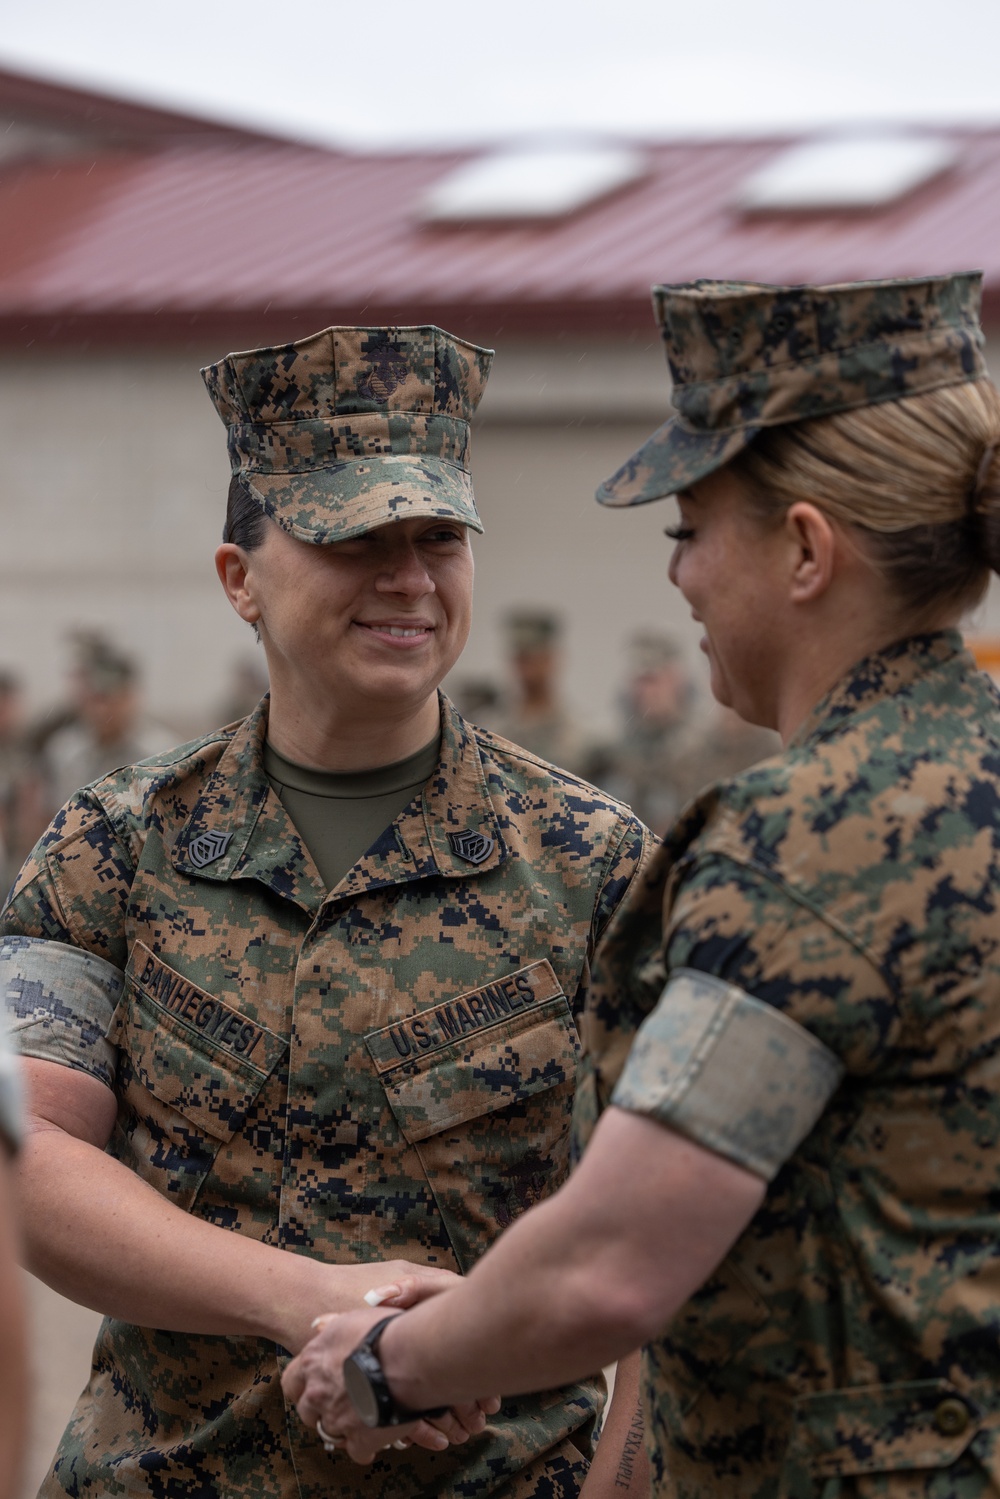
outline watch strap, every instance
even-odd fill
[[[352,1386],[357,1374],[348,1377],[348,1364],[364,1378],[374,1403],[375,1421],[370,1421],[363,1411],[359,1412],[366,1424],[378,1427],[405,1425],[418,1420],[443,1414],[447,1406],[424,1410],[411,1410],[399,1403],[392,1394],[377,1352],[378,1343],[387,1325],[402,1313],[396,1313],[383,1318],[373,1326],[344,1362],[344,1369],[348,1390],[354,1400]]]

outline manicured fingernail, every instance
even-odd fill
[[[408,1450],[412,1444],[410,1441],[403,1439],[397,1439],[391,1444],[394,1449],[402,1451],[404,1450]]]
[[[310,1329],[320,1329],[337,1314],[330,1313],[320,1315],[313,1319],[310,1325]]]
[[[398,1295],[401,1288],[395,1284],[370,1289],[362,1298],[370,1307],[377,1307],[387,1300]]]

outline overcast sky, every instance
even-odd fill
[[[430,0],[385,0],[367,4],[330,0],[83,0],[0,0],[0,63],[336,143],[370,146],[428,146],[564,130],[647,137],[872,121],[1000,121],[1000,0],[663,0]]]

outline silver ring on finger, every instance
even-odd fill
[[[322,1442],[326,1453],[331,1454],[343,1447],[347,1440],[342,1434],[332,1435],[326,1432],[319,1418],[316,1423],[316,1431]]]

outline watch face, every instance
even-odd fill
[[[344,1384],[350,1398],[365,1425],[372,1428],[379,1425],[380,1413],[378,1400],[366,1365],[368,1361],[361,1352],[357,1351],[346,1359],[343,1366]]]

